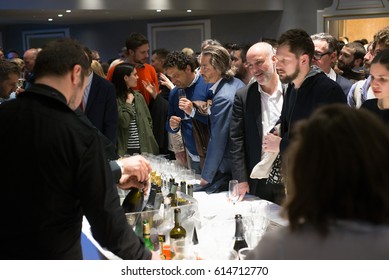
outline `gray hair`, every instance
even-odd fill
[[[210,63],[211,65],[220,71],[223,78],[229,79],[233,77],[234,76],[234,72],[231,68],[232,63],[230,55],[227,50],[223,47],[218,45],[209,45],[203,50],[202,55],[209,55],[211,56]]]

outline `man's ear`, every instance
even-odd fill
[[[78,64],[76,64],[73,68],[71,72],[71,80],[73,84],[78,84],[78,82],[79,82],[81,78],[79,77],[81,77],[82,67]]]
[[[361,67],[363,64],[363,59],[359,58],[357,59],[355,59],[354,62],[354,67]]]
[[[308,54],[304,54],[300,56],[300,63],[303,65],[310,64],[310,59]]]

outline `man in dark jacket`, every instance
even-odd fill
[[[88,219],[94,237],[101,245],[123,259],[151,259],[152,253],[146,249],[142,240],[129,228],[115,188],[113,186],[112,173],[105,155],[102,142],[95,129],[81,121],[74,111],[80,104],[85,87],[87,73],[90,65],[82,47],[71,39],[62,39],[49,43],[38,55],[35,66],[36,82],[27,91],[20,94],[17,99],[0,105],[0,117],[2,121],[0,133],[0,145],[5,148],[0,151],[0,158],[3,163],[0,173],[3,188],[0,204],[0,217],[6,230],[3,231],[4,240],[0,254],[0,259],[82,259],[80,239],[83,214]],[[19,167],[22,159],[24,168]]]
[[[337,83],[326,76],[320,68],[311,65],[312,60],[315,48],[312,40],[306,31],[298,29],[291,29],[282,34],[278,40],[278,46],[276,54],[277,58],[277,69],[281,82],[289,84],[284,95],[284,101],[280,119],[281,121],[281,135],[271,134],[266,135],[263,142],[263,150],[270,152],[283,152],[287,146],[293,127],[298,120],[308,118],[314,110],[321,105],[333,103],[346,103],[346,97],[341,88]]]

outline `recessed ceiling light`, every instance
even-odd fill
[[[188,8],[187,12],[190,13],[193,11],[189,9]]]
[[[158,12],[158,13],[162,11],[163,10],[157,9],[156,12]]]
[[[71,13],[71,10],[66,10],[66,13]]]
[[[51,18],[49,18],[48,21],[53,21],[53,19]]]
[[[58,17],[63,17],[63,14],[58,14]]]

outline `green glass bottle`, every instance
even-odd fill
[[[141,212],[142,210],[144,199],[144,194],[137,188],[131,188],[130,191],[125,198],[122,204],[122,208],[123,207],[125,212],[128,213]]]
[[[175,208],[174,211],[174,218],[175,224],[173,228],[171,230],[169,236],[170,234],[170,241],[171,251],[172,259],[174,256],[174,250],[173,245],[174,247],[174,242],[180,240],[184,240],[186,236],[186,230],[181,225],[181,212],[180,208]]]
[[[150,238],[150,226],[148,221],[146,220],[144,220],[143,223],[143,239],[145,243],[145,245],[150,251],[154,250],[154,246],[153,243]]]

